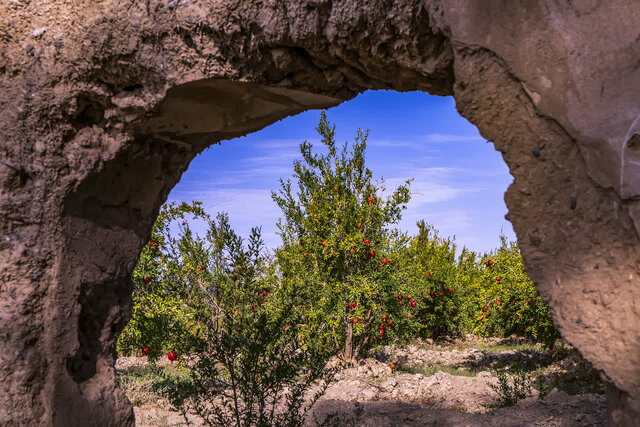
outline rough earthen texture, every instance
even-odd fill
[[[509,1],[415,0],[206,0],[86,1],[4,0],[0,6],[0,307],[0,425],[133,424],[131,405],[115,385],[113,365],[116,336],[129,317],[131,285],[129,275],[160,206],[193,157],[210,144],[259,129],[279,119],[307,109],[332,106],[366,89],[420,90],[455,97],[458,108],[502,154],[515,180],[505,197],[528,270],[548,303],[562,332],[610,380],[610,416],[617,425],[640,419],[639,245],[640,207],[640,5],[636,0]]]

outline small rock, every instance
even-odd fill
[[[32,34],[34,38],[37,38],[44,34],[46,30],[46,27],[42,27],[35,30],[34,30]]]
[[[57,41],[53,41],[55,42],[53,43],[56,48],[59,48],[63,46],[63,42],[59,40],[55,40]]]
[[[377,395],[375,391],[371,389],[365,389],[360,392],[359,397],[358,395],[359,400],[370,401],[375,399]]]
[[[25,48],[26,53],[30,53],[34,48],[34,46],[30,43],[28,43]]]
[[[167,5],[168,8],[172,9],[176,7],[178,3],[178,0],[170,0]]]

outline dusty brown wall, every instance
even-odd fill
[[[130,404],[114,384],[114,340],[129,316],[131,286],[129,276],[158,208],[196,153],[219,140],[243,135],[303,109],[333,106],[366,89],[420,90],[440,95],[454,95],[459,110],[501,151],[515,179],[505,198],[529,270],[566,338],[585,354],[612,384],[609,397],[613,421],[630,424],[640,416],[640,370],[638,225],[640,221],[638,158],[640,123],[640,3],[630,0],[515,1],[359,0],[232,1],[228,0],[71,1],[11,0],[0,4],[0,344],[0,376],[5,391],[0,396],[0,423],[4,425],[72,424],[123,425],[134,423]]]

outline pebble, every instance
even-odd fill
[[[37,38],[44,34],[46,30],[46,27],[42,27],[35,30],[34,30],[32,34],[34,38]]]

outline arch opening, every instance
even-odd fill
[[[329,119],[337,128],[336,142],[341,143],[352,138],[357,127],[372,128],[368,146],[368,165],[378,177],[392,178],[391,182],[400,182],[419,173],[422,163],[428,158],[428,164],[423,168],[440,175],[426,178],[423,172],[411,188],[418,205],[411,205],[405,213],[409,218],[402,226],[415,236],[415,221],[422,218],[432,220],[437,229],[445,230],[444,236],[456,234],[459,246],[466,245],[477,251],[494,249],[499,240],[500,227],[497,223],[507,210],[501,197],[511,180],[499,153],[478,134],[476,129],[456,113],[453,98],[443,98],[432,105],[423,99],[436,98],[423,93],[397,93],[384,97],[379,93],[371,92],[359,96],[327,111]],[[280,213],[274,203],[274,209],[269,209],[270,191],[278,188],[278,178],[290,175],[292,159],[299,157],[298,145],[305,139],[317,143],[313,129],[317,124],[318,112],[311,111],[274,124],[254,134],[213,146],[194,159],[169,196],[169,201],[180,202],[203,201],[205,210],[211,214],[221,210],[230,213],[230,220],[235,230],[246,236],[253,225],[262,225],[268,248],[274,248],[280,244],[273,227]],[[468,219],[473,227],[486,227],[490,230],[479,239],[490,237],[484,246],[470,239],[469,234],[450,232],[455,229],[433,213],[450,207],[443,203],[452,198],[465,202],[468,212],[492,209],[490,204],[499,204],[503,207],[481,219],[474,218]],[[461,167],[474,168],[470,163],[455,158],[465,156],[480,162],[482,166],[470,171]],[[378,104],[390,101],[390,106],[383,108],[378,105],[369,109],[364,106],[368,103]],[[455,185],[470,186],[472,181],[479,186],[474,188],[456,188]],[[421,113],[412,112],[403,102],[409,103]],[[438,156],[437,151],[451,150],[452,154]],[[498,180],[498,185],[487,185],[486,180]],[[448,109],[447,114],[438,114],[438,109]],[[419,125],[410,125],[411,120],[421,120]],[[482,204],[479,198],[490,199],[490,203]],[[455,213],[450,209],[446,214],[451,218]],[[388,405],[388,410],[394,412],[393,405]],[[497,174],[490,173],[495,169],[501,169]],[[440,126],[440,122],[455,122]],[[275,234],[273,239],[267,238],[270,233]],[[191,230],[205,232],[191,226]],[[456,170],[445,171],[446,166]],[[453,182],[456,174],[460,181]]]

